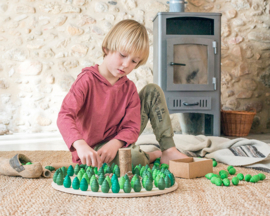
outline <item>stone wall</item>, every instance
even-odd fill
[[[101,44],[104,37],[111,27],[122,19],[131,18],[145,24],[149,34],[151,47],[150,52],[150,57],[146,65],[141,67],[129,75],[130,79],[134,81],[139,91],[145,84],[153,82],[152,71],[153,65],[152,28],[152,20],[157,12],[170,10],[167,0],[117,0],[113,1],[83,0],[1,0],[0,5],[0,53],[1,57],[0,62],[0,134],[20,132],[30,133],[56,131],[56,119],[63,99],[81,69],[102,62]],[[222,108],[227,109],[244,109],[249,110],[255,108],[258,113],[255,118],[253,126],[253,132],[265,132],[270,131],[270,58],[269,6],[268,1],[260,0],[188,0],[186,11],[195,12],[219,12],[223,14],[222,21]],[[180,131],[177,115],[171,115],[172,121],[175,131]],[[146,129],[151,132],[151,126]]]

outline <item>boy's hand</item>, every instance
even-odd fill
[[[78,140],[73,143],[74,148],[77,150],[78,157],[80,158],[82,164],[86,164],[88,166],[96,166],[99,168],[101,167],[102,163],[101,159],[98,153],[93,149],[83,140]]]
[[[117,153],[118,149],[120,149],[124,144],[124,142],[116,139],[112,139],[114,140],[111,140],[100,148],[97,152],[100,155],[102,163],[110,163],[115,157]]]

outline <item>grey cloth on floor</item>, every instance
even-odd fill
[[[234,166],[243,166],[260,170],[267,172],[270,172],[270,145],[267,144],[258,140],[250,139],[243,138],[231,139],[221,137],[198,135],[199,136],[189,135],[176,134],[173,136],[177,149],[183,153],[191,157],[197,157],[197,156],[209,158],[213,158],[222,163]],[[135,145],[140,145],[140,147],[143,151],[150,152],[158,149],[158,143],[155,138],[154,134],[142,134],[137,141]]]

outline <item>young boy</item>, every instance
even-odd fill
[[[109,32],[105,38],[102,45],[102,49],[104,53],[104,60],[101,65],[84,68],[75,81],[66,97],[64,99],[58,117],[57,124],[62,135],[69,149],[72,153],[72,159],[75,163],[91,165],[100,167],[104,163],[119,163],[118,153],[118,149],[124,147],[131,148],[132,158],[132,163],[135,165],[140,164],[144,165],[153,162],[156,158],[161,157],[161,163],[167,163],[172,159],[187,157],[176,149],[173,139],[173,131],[164,95],[160,87],[154,84],[149,84],[142,89],[138,94],[134,83],[126,77],[133,70],[146,63],[149,53],[149,44],[147,32],[144,26],[133,20],[123,20],[113,27]],[[155,134],[162,151],[144,152],[134,144],[145,128],[149,117]]]

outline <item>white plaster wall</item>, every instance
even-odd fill
[[[113,1],[83,0],[1,0],[0,5],[0,124],[0,134],[16,133],[57,132],[56,119],[63,99],[82,68],[102,62],[101,44],[105,35],[113,25],[123,19],[131,18],[143,23],[148,30],[150,41],[150,56],[146,65],[141,67],[130,74],[129,78],[134,81],[139,91],[145,84],[153,82],[152,70],[153,66],[153,47],[152,20],[157,12],[170,10],[166,0],[117,0]],[[227,109],[257,109],[258,113],[255,118],[252,131],[257,133],[270,131],[270,60],[270,37],[269,2],[264,0],[188,0],[186,11],[195,12],[222,12],[222,108]],[[181,131],[177,115],[171,115],[174,131]],[[151,131],[150,124],[145,131]]]

